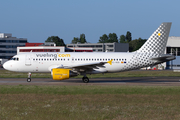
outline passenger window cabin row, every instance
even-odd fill
[[[126,61],[126,59],[119,59],[115,58],[117,59],[113,59],[107,58],[109,59],[105,58],[102,59],[101,57],[101,59],[97,58],[98,59],[94,58],[73,58],[70,60],[75,61],[111,61],[109,60],[118,61]],[[59,59],[53,59],[49,58],[51,59],[41,58],[42,59],[38,58],[33,58],[33,61],[69,61],[70,59],[69,58],[67,59],[63,58]]]

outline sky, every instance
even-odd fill
[[[0,0],[0,33],[12,33],[12,37],[23,38],[27,38],[28,42],[44,43],[47,38],[51,36],[58,36],[64,40],[65,44],[70,44],[74,37],[80,37],[80,34],[85,33],[86,41],[92,43],[97,43],[99,39],[103,34],[116,33],[119,39],[120,35],[126,35],[126,31],[130,31],[132,35],[132,39],[138,39],[139,37],[144,39],[148,39],[153,32],[157,29],[162,22],[172,22],[171,30],[169,36],[180,36],[180,17],[179,13],[180,9],[180,0],[115,0],[27,0]]]

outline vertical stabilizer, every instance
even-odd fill
[[[146,42],[137,52],[146,53],[154,53],[159,55],[164,54],[164,53],[166,46],[170,30],[171,26],[172,23],[170,22],[165,22],[161,24],[157,29],[150,37]]]

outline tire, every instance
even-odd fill
[[[31,82],[31,78],[27,78],[27,82]]]
[[[89,82],[89,78],[87,77],[83,77],[82,79],[84,83],[88,83]]]

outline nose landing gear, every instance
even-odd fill
[[[31,73],[29,71],[28,75],[27,82],[31,82]]]

